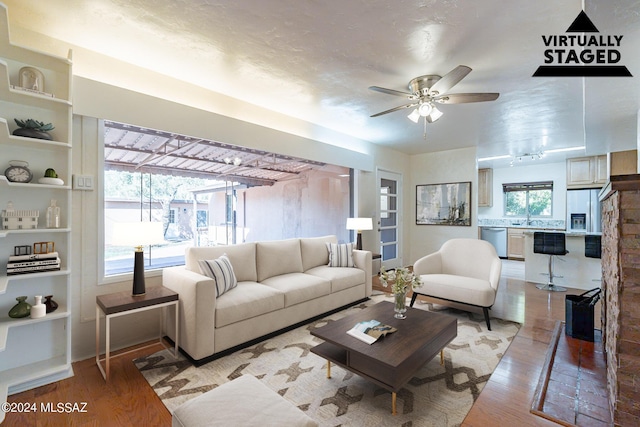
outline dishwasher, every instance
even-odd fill
[[[495,247],[497,254],[500,258],[507,258],[507,227],[481,227],[481,239],[489,242]]]

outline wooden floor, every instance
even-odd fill
[[[534,284],[523,282],[524,270],[521,262],[509,261],[504,264],[498,296],[491,312],[492,317],[507,319],[521,323],[522,327],[463,423],[464,426],[508,425],[529,426],[558,426],[552,422],[531,414],[529,411],[556,320],[564,320],[564,293],[551,293],[537,289]],[[105,383],[93,359],[73,363],[75,377],[11,396],[8,401],[35,404],[38,409],[41,403],[86,403],[86,413],[58,414],[36,412],[20,414],[8,413],[2,426],[171,426],[170,414],[133,364],[132,359],[158,351],[163,347],[158,344],[112,360],[110,383]],[[583,291],[569,290],[575,294]],[[600,311],[599,302],[595,313]]]

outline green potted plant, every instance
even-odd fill
[[[48,140],[52,140],[52,136],[47,132],[55,128],[51,123],[45,124],[43,122],[32,119],[22,120],[14,119],[19,128],[13,131],[13,135]]]

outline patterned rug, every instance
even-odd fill
[[[198,367],[194,367],[190,362],[181,356],[176,360],[168,349],[136,360],[135,364],[165,405],[171,412],[182,403],[241,375],[253,375],[324,426],[456,426],[460,425],[519,329],[520,324],[491,318],[492,331],[487,330],[482,315],[419,302],[414,306],[420,309],[436,311],[458,318],[458,337],[445,348],[445,364],[441,366],[439,355],[426,364],[397,394],[397,416],[391,415],[391,396],[389,392],[358,376],[332,364],[332,379],[326,379],[326,360],[310,352],[310,348],[323,341],[310,335],[309,330],[384,300],[392,300],[388,296],[378,295],[365,303],[345,310]]]

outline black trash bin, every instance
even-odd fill
[[[574,338],[594,342],[594,307],[600,296],[601,288],[595,288],[578,295],[566,295],[565,300],[565,315],[566,321],[565,330],[565,334]]]

